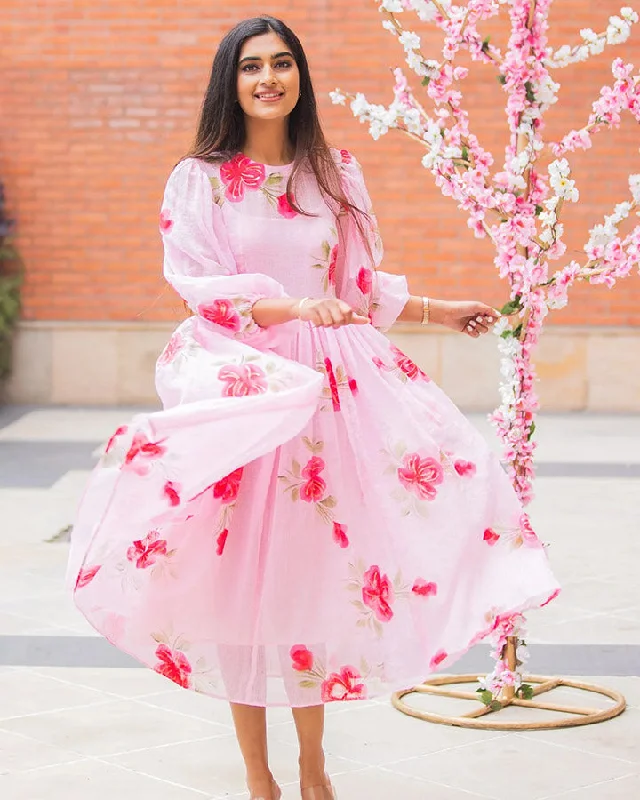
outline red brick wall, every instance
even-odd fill
[[[163,185],[169,170],[190,143],[217,40],[236,20],[264,11],[283,17],[300,35],[308,52],[328,134],[334,143],[352,150],[363,164],[385,238],[388,269],[408,273],[413,290],[439,296],[478,296],[499,304],[506,294],[495,274],[490,246],[474,239],[457,209],[434,188],[430,174],[421,168],[419,149],[396,133],[374,143],[346,109],[331,106],[326,94],[336,86],[366,92],[372,101],[387,102],[391,96],[389,67],[403,62],[398,45],[381,27],[374,0],[295,0],[274,2],[178,0],[54,0],[0,0],[0,177],[5,180],[10,208],[20,222],[19,244],[28,267],[24,317],[30,320],[173,320],[181,310],[162,282],[157,216]],[[572,159],[584,201],[566,211],[570,253],[579,254],[587,229],[627,195],[626,174],[640,171],[638,126],[628,117],[619,131],[600,133],[595,148]],[[601,85],[610,80],[610,60],[617,55],[640,62],[640,30],[624,45],[608,49],[596,59],[557,73],[563,85],[559,102],[548,115],[548,134],[554,138],[584,121]],[[633,276],[611,291],[601,287],[578,287],[570,306],[552,318],[558,324],[638,325],[640,278]],[[491,69],[481,66],[476,78],[467,82],[468,105],[482,140],[500,159],[505,141],[503,97]],[[559,0],[552,9],[553,43],[575,42],[581,26],[602,30],[610,14],[618,12],[621,0]],[[425,29],[427,50],[438,40]]]

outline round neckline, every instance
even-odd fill
[[[285,164],[277,165],[268,164],[261,162],[256,161],[240,151],[240,155],[248,159],[251,163],[260,165],[266,169],[273,170],[281,170],[292,167],[294,162],[290,162]]]

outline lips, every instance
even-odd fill
[[[255,94],[254,97],[259,100],[265,102],[276,102],[284,96],[284,92],[261,92]]]

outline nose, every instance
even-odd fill
[[[268,84],[273,84],[276,80],[275,72],[270,64],[265,64],[264,69],[261,75],[261,82]]]

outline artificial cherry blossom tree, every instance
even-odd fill
[[[606,46],[626,42],[639,15],[628,6],[610,18],[604,33],[581,29],[579,43],[554,50],[548,43],[548,16],[552,0],[469,0],[465,4],[442,0],[375,0],[384,18],[382,24],[404,49],[406,63],[420,80],[430,108],[419,98],[402,69],[395,69],[394,101],[388,106],[369,103],[362,93],[332,92],[333,103],[347,104],[376,140],[391,129],[401,130],[426,150],[421,164],[432,173],[443,194],[454,199],[477,238],[489,237],[495,246],[495,267],[510,286],[510,297],[496,330],[502,357],[501,403],[491,416],[504,445],[504,460],[520,500],[526,505],[532,498],[535,415],[539,405],[535,390],[534,354],[548,311],[566,306],[569,288],[577,281],[613,285],[640,265],[640,224],[631,230],[627,220],[640,204],[640,175],[629,176],[629,194],[591,231],[581,259],[566,260],[562,212],[566,204],[579,201],[579,191],[571,175],[570,152],[591,147],[591,136],[604,128],[618,127],[623,111],[629,111],[640,123],[640,73],[619,58],[613,62],[611,84],[602,88],[582,129],[569,131],[559,143],[543,140],[544,112],[557,101],[558,84],[553,78],[557,70],[602,52]],[[495,167],[496,159],[470,130],[462,86],[470,70],[455,64],[457,54],[465,49],[473,61],[492,65],[506,95],[506,114],[510,137],[501,169]],[[520,666],[527,656],[522,640],[524,619],[519,615],[498,621],[495,633],[497,667],[483,682],[483,699],[487,704],[518,693],[526,698],[531,690],[522,684]],[[428,58],[422,50],[420,36],[402,23],[410,11],[422,21],[434,24],[444,33],[443,49],[438,58]],[[503,5],[511,21],[507,48],[501,50],[479,31],[483,22],[501,13]],[[545,172],[540,165],[546,156],[552,158]]]

